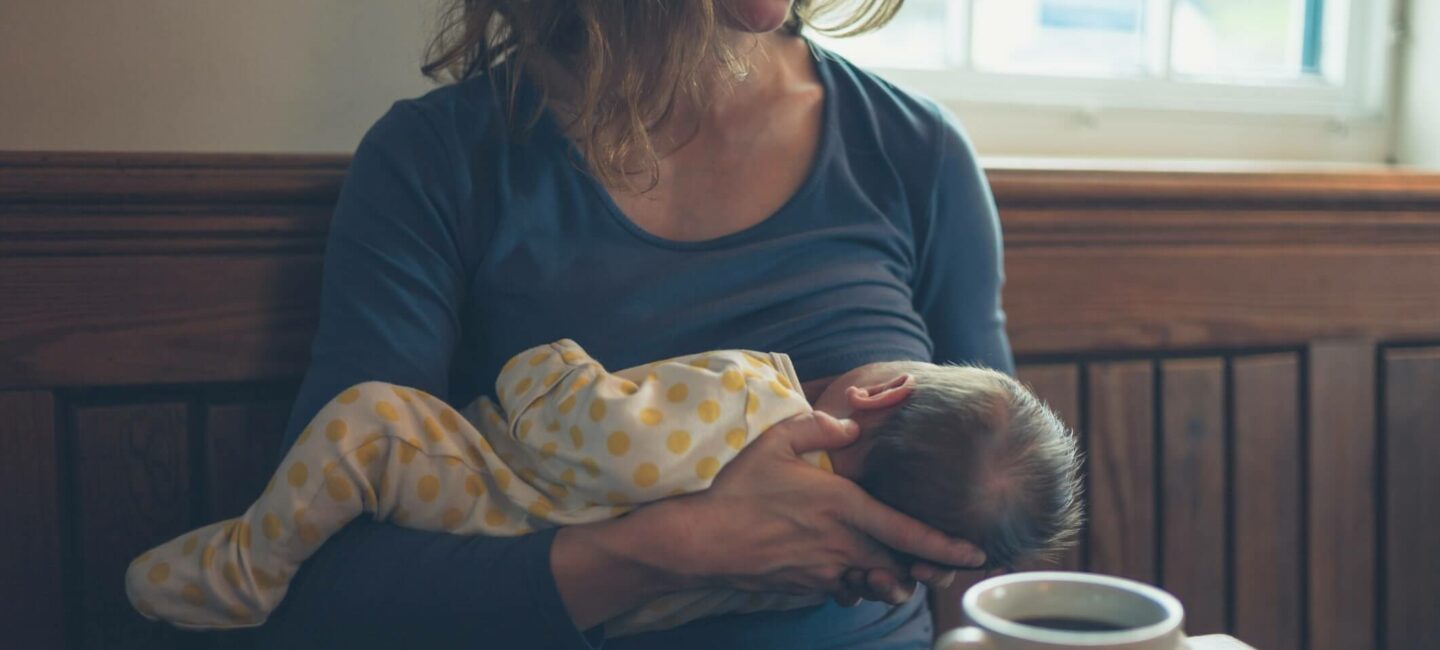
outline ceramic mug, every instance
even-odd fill
[[[962,599],[962,611],[970,626],[948,632],[937,641],[934,650],[1049,650],[1083,648],[1106,648],[1120,650],[1180,650],[1187,647],[1183,630],[1183,608],[1177,599],[1162,590],[1131,580],[1108,576],[1073,572],[1026,572],[991,578],[969,588]]]

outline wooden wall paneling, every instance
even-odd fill
[[[1417,648],[1440,648],[1440,518],[1440,347],[1386,350],[1384,361],[1385,410],[1384,459],[1384,626],[1387,647],[1393,650]]]
[[[1297,650],[1301,647],[1303,602],[1302,576],[1304,556],[1302,538],[1304,500],[1301,491],[1301,467],[1304,460],[1300,438],[1300,383],[1298,358],[1294,353],[1241,357],[1233,360],[1233,498],[1234,634],[1259,649]]]
[[[57,454],[59,450],[55,417],[55,401],[52,393],[44,391],[0,392],[0,495],[4,495],[5,504],[0,510],[0,564],[0,625],[6,639],[17,647],[40,648],[61,648],[65,643],[60,503]]]
[[[130,648],[185,647],[194,641],[169,628],[148,622],[133,611],[124,593],[123,575],[132,559],[151,547],[185,531],[192,525],[187,406],[179,403],[156,403],[82,406],[73,411],[74,496],[78,510],[74,512],[79,555],[79,630],[85,650]]]
[[[1161,435],[1161,533],[1162,543],[1161,574],[1164,587],[1176,595],[1186,608],[1187,633],[1200,634],[1227,632],[1225,600],[1227,586],[1226,531],[1226,494],[1224,361],[1220,359],[1188,359],[1162,362]]]
[[[1152,583],[1156,581],[1155,461],[1154,378],[1152,364],[1149,360],[1092,364],[1088,366],[1089,420],[1087,424],[1090,523],[1086,545],[1089,555],[1090,570]]]
[[[1018,368],[1017,374],[1019,379],[1030,387],[1075,433],[1079,447],[1083,453],[1085,446],[1080,406],[1081,392],[1080,378],[1082,370],[1077,364],[1053,364],[1049,365],[1023,365]],[[1027,561],[1019,568],[1023,570],[1084,570],[1084,543],[1086,534],[1082,531],[1075,544],[1053,562]]]
[[[1376,398],[1375,345],[1367,341],[1325,341],[1310,347],[1308,382],[1309,425],[1307,478],[1309,559],[1308,572],[1308,642],[1314,650],[1351,650],[1376,644],[1375,508],[1376,500],[1375,450]]]
[[[241,515],[258,496],[278,463],[279,448],[289,414],[290,402],[285,400],[257,400],[235,403],[211,403],[206,405],[204,433],[204,457],[205,521],[218,520]]]

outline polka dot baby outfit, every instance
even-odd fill
[[[296,569],[325,540],[361,514],[411,528],[469,535],[511,536],[551,526],[588,523],[620,516],[639,504],[707,488],[720,469],[759,434],[781,420],[810,411],[787,355],[744,351],[716,351],[673,359],[610,373],[569,339],[530,349],[508,360],[496,383],[499,406],[484,396],[459,411],[423,391],[377,382],[361,383],[338,394],[304,428],[259,499],[241,517],[212,524],[177,538],[138,557],[126,573],[127,596],[140,614],[188,628],[219,629],[261,624],[280,602]],[[669,595],[606,623],[612,636],[671,626],[718,613],[790,608],[820,602],[815,598],[717,591],[697,591]],[[828,457],[818,452],[806,460],[828,470]]]

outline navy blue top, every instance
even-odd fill
[[[398,104],[367,133],[354,158],[337,206],[326,249],[320,321],[309,368],[287,429],[287,444],[327,399],[355,382],[379,380],[421,388],[459,405],[489,392],[504,360],[523,349],[555,339],[571,337],[613,369],[708,349],[743,348],[789,353],[802,380],[835,375],[867,362],[902,359],[982,363],[1008,371],[1012,368],[1000,307],[1001,239],[993,201],[971,148],[952,118],[938,108],[816,47],[814,56],[826,99],[817,158],[798,192],[769,219],[737,233],[702,242],[675,242],[652,235],[630,222],[590,175],[554,121],[544,116],[525,136],[515,137],[488,79],[471,79]],[[367,522],[352,523],[305,564],[262,636],[270,647],[402,646],[676,648],[928,647],[931,622],[922,597],[896,609],[876,603],[712,618],[668,631],[605,642],[602,629],[580,632],[569,622],[548,565],[553,530],[516,538],[461,537]],[[521,86],[520,109],[535,98]]]

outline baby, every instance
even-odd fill
[[[610,373],[572,341],[564,340],[525,351],[507,362],[496,382],[499,407],[484,397],[458,411],[422,391],[376,382],[362,383],[339,394],[304,428],[260,498],[240,517],[202,527],[137,557],[126,574],[127,594],[139,613],[189,628],[233,628],[260,625],[283,598],[291,576],[323,541],[361,514],[413,528],[493,536],[520,535],[542,527],[587,523],[617,517],[646,502],[705,489],[725,464],[772,424],[811,410],[786,354],[722,351],[687,356]],[[1059,549],[1079,524],[1076,447],[1062,423],[1022,385],[1000,373],[978,368],[897,362],[864,365],[834,380],[813,408],[858,422],[861,439],[841,450],[808,454],[806,461],[854,480],[879,499],[955,537],[971,540],[984,550],[991,566],[1008,566],[1022,556]],[[707,590],[672,594],[605,623],[611,637],[670,627],[707,615],[815,605],[824,598]]]

